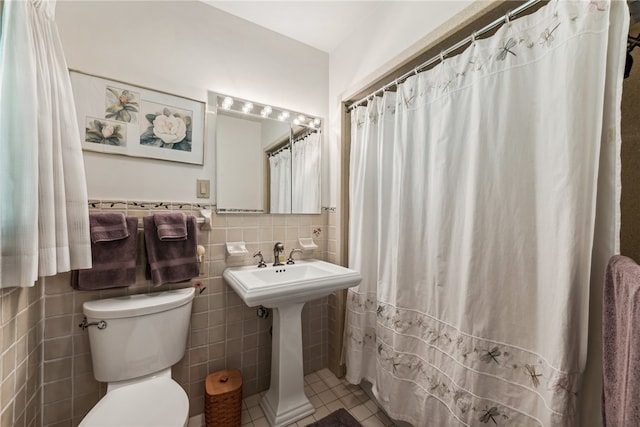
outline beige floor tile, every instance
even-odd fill
[[[325,405],[325,403],[320,399],[321,398],[317,395],[310,397],[309,399],[314,408],[316,408],[316,409]]]
[[[373,414],[377,413],[380,410],[376,403],[372,400],[367,400],[364,404]]]
[[[388,417],[384,411],[381,410],[375,414],[377,418],[379,418],[382,423],[387,427],[394,426],[394,424],[392,420]]]
[[[336,410],[344,407],[343,403],[339,400],[337,400],[335,401],[330,403],[326,405],[330,412],[334,412]]]
[[[372,416],[363,421],[361,421],[362,426],[365,427],[386,427],[384,423],[381,422],[376,416]]]
[[[357,389],[352,391],[353,394],[357,397],[367,397],[368,400],[368,397],[365,391],[360,388]]]
[[[316,372],[319,377],[323,379],[326,378],[335,377],[335,375],[327,368],[325,368],[321,370],[317,372]]]
[[[373,414],[364,404],[360,404],[360,405],[354,407],[349,410],[349,411],[353,416],[357,420],[361,422],[373,415]]]
[[[352,393],[342,384],[340,384],[330,389],[339,397],[342,397],[346,395]]]
[[[327,390],[320,393],[319,392],[318,396],[325,405],[338,399],[338,396],[331,390]]]
[[[317,394],[309,385],[305,384],[304,389],[304,391],[307,397],[309,397],[313,396]]]
[[[304,377],[306,383],[311,384],[321,380],[317,373],[312,373],[310,374],[309,374]]]
[[[252,421],[251,417],[248,410],[244,409],[246,410],[242,410],[241,415],[241,422],[244,426],[244,424]]]
[[[318,394],[325,391],[329,389],[328,385],[322,381],[319,381],[314,383],[310,384],[310,388],[317,394]]]
[[[314,418],[318,421],[330,414],[333,411],[331,411],[325,406],[321,406],[323,407],[316,408],[316,412],[313,414]]]
[[[340,384],[342,384],[341,380],[335,377],[336,376],[333,376],[329,377],[323,378],[323,381],[330,387],[328,388],[332,388]]]
[[[259,406],[255,406],[248,409],[249,413],[251,417],[252,421],[254,421],[260,418],[264,417],[264,414],[261,407]]]
[[[297,424],[298,427],[304,427],[316,421],[312,415],[298,421]]]
[[[256,406],[258,405],[261,398],[261,394],[255,394],[253,395],[248,397],[244,399],[244,403],[245,403],[247,408],[251,408]]]
[[[351,393],[349,394],[344,396],[339,399],[340,402],[342,402],[344,408],[349,410],[350,409],[361,404],[360,399],[355,396]]]
[[[266,418],[263,417],[253,421],[253,423],[254,427],[270,427],[270,425],[266,419]]]

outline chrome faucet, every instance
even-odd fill
[[[284,251],[284,247],[283,243],[279,242],[276,242],[273,249],[274,257],[274,262],[273,266],[277,266],[284,265],[280,262],[279,258],[280,254]]]
[[[267,266],[265,262],[264,263],[264,258],[261,252],[262,251],[259,251],[253,255],[254,259],[255,257],[259,257],[258,268],[262,268]]]
[[[293,258],[293,254],[297,252],[303,253],[302,252],[302,250],[298,248],[294,248],[290,253],[288,258],[286,262],[286,264],[290,265],[291,264],[295,264],[295,262]]]

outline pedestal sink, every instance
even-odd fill
[[[357,271],[319,260],[303,260],[291,265],[269,266],[265,268],[254,266],[234,267],[225,269],[223,277],[249,307],[262,305],[273,309],[273,344],[271,378],[270,388],[261,400],[260,404],[269,423],[274,427],[285,426],[316,412],[304,392],[301,323],[301,311],[305,302],[325,296],[335,291],[358,285],[362,278]]]

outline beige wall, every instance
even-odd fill
[[[42,283],[36,283],[36,287],[28,288],[14,288],[0,290],[0,337],[2,344],[0,351],[0,404],[1,408],[0,421],[0,427],[28,427],[40,425],[41,402],[42,342],[43,320],[42,312],[43,306],[42,292],[43,288]]]

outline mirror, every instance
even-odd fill
[[[216,118],[215,122],[216,152],[216,204],[218,213],[226,213],[319,214],[321,210],[320,190],[321,172],[321,119],[300,114],[215,93]]]

